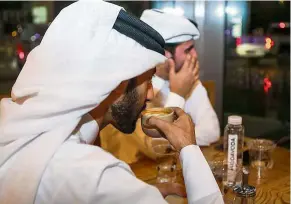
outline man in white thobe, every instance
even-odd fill
[[[176,73],[169,73],[168,67],[158,66],[155,76],[153,78],[152,83],[156,93],[157,93],[155,102],[166,107],[179,107],[185,110],[191,117],[195,126],[195,131],[197,144],[201,146],[207,146],[219,139],[220,133],[219,122],[216,114],[209,100],[206,90],[199,79],[199,71],[197,70],[194,78],[188,78],[181,68],[185,60],[187,54],[189,53],[197,57],[197,54],[195,48],[195,40],[199,40],[200,34],[196,23],[183,16],[180,16],[153,9],[143,11],[140,19],[142,20],[159,32],[165,40],[166,57],[174,59],[175,63],[175,69]],[[197,67],[199,70],[199,65]]]
[[[101,1],[81,0],[64,9],[51,24],[40,45],[31,52],[24,67],[12,89],[11,98],[2,99],[0,121],[0,204],[58,203],[62,204],[83,203],[125,203],[166,203],[159,190],[137,179],[127,165],[98,147],[90,145],[96,138],[97,132],[110,123],[125,134],[133,131],[139,114],[143,109],[146,101],[151,99],[153,94],[149,82],[154,72],[153,67],[165,61],[162,38],[154,29],[130,16],[120,7]],[[179,118],[172,124],[161,121],[156,118],[150,118],[148,122],[155,125],[163,131],[173,146],[180,152],[189,203],[224,203],[212,173],[199,148],[196,144],[194,128],[189,117],[180,109],[174,109]],[[187,60],[190,68],[194,62],[194,58],[189,55]],[[174,66],[173,61],[169,60],[170,67]]]
[[[195,40],[199,40],[200,33],[195,22],[191,21],[185,17],[163,12],[163,11],[152,9],[143,11],[141,19],[151,26],[161,34],[165,40],[166,44],[166,56],[175,60],[175,72],[170,72],[167,66],[157,66],[155,75],[152,80],[152,84],[154,89],[155,95],[153,102],[154,106],[161,107],[179,107],[190,115],[195,125],[195,132],[198,146],[207,146],[217,141],[220,135],[220,130],[218,118],[209,100],[207,92],[199,79],[199,65],[198,60],[193,70],[196,76],[189,75],[186,69],[182,69],[187,53],[197,56],[195,45]],[[139,123],[134,133],[130,135],[125,135],[111,126],[106,127],[101,133],[101,146],[105,149],[113,154],[120,159],[129,163],[134,163],[143,157],[143,155],[155,159],[155,155],[152,148],[152,139],[147,137],[142,131]]]

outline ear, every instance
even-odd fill
[[[165,55],[168,59],[173,57],[171,53],[169,51],[165,50]]]

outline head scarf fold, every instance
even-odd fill
[[[98,0],[91,1],[87,0],[80,0],[61,11],[49,27],[40,45],[30,52],[24,67],[12,89],[11,98],[1,100],[0,131],[0,203],[7,203],[11,204],[18,203],[30,204],[34,202],[35,195],[43,172],[50,159],[62,143],[67,139],[78,124],[82,116],[97,106],[123,81],[139,75],[154,67],[165,60],[164,56],[141,45],[137,42],[113,29],[113,26],[120,11],[121,7]]]
[[[166,44],[176,44],[188,41],[189,40],[196,40],[200,37],[200,33],[196,25],[191,21],[185,17],[184,16],[180,16],[169,13],[164,12],[160,10],[154,9],[148,9],[143,12],[140,19],[145,22],[159,32],[165,40]]]

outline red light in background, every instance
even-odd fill
[[[24,49],[23,48],[22,44],[18,43],[16,47],[16,49],[19,59],[23,60],[25,57]]]
[[[22,45],[19,43],[18,43],[16,47],[16,50],[19,55],[20,52],[24,52],[22,51],[24,50]]]
[[[240,45],[241,43],[241,38],[236,38],[236,46]]]
[[[280,24],[279,22],[279,27],[282,28],[282,29],[286,27],[285,23],[281,22]]]
[[[20,60],[24,59],[24,56],[25,58],[24,52],[19,52],[19,54],[18,54],[20,59],[22,59]]]
[[[270,78],[265,77],[264,80],[264,89],[265,93],[268,93],[269,90],[272,86],[272,84],[270,80],[268,79]]]

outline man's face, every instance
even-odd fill
[[[136,122],[141,112],[146,107],[146,101],[153,99],[153,91],[151,83],[151,79],[154,73],[153,69],[139,76],[129,80],[123,94],[111,105],[111,109],[112,123],[117,129],[124,133],[130,134],[134,131],[136,126]]]
[[[179,71],[182,67],[186,58],[187,54],[191,54],[193,56],[197,57],[197,54],[194,46],[194,42],[193,40],[189,40],[176,46],[175,49],[174,49],[170,51],[166,51],[166,57],[169,58],[173,58],[175,62],[176,71]]]

